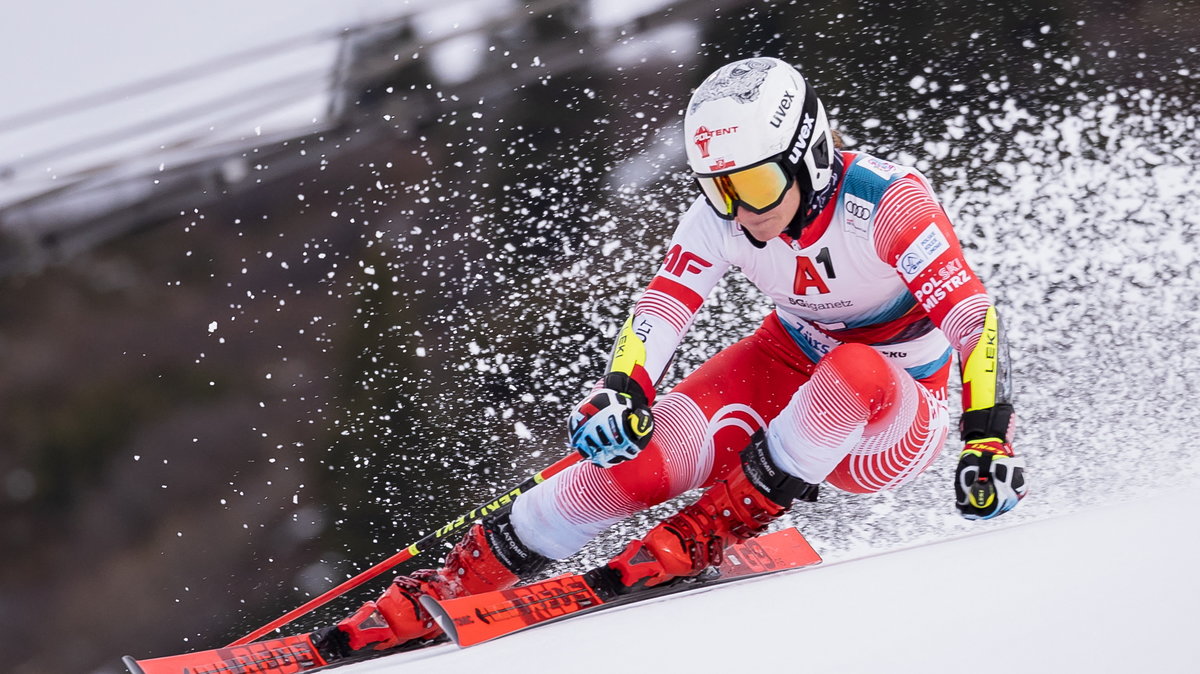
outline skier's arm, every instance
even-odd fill
[[[650,402],[654,397],[654,388],[663,375],[696,314],[711,291],[730,267],[723,248],[729,237],[725,223],[716,223],[702,202],[697,202],[682,218],[668,246],[666,255],[656,274],[636,302],[628,320],[617,337],[607,371],[628,373],[643,386]],[[641,344],[636,350],[630,352],[624,344]],[[629,353],[637,353],[637,358],[627,357]]]
[[[1008,343],[996,308],[966,260],[949,219],[924,182],[913,174],[893,184],[883,196],[875,222],[875,247],[881,258],[894,265],[927,315],[943,331],[959,355],[963,385],[960,430],[965,445],[956,474],[956,505],[965,518],[991,518],[1013,508],[1025,493],[1023,462],[1012,451],[1014,417]]]
[[[701,203],[685,213],[671,241],[663,264],[636,303],[631,314],[618,333],[603,379],[587,398],[572,411],[568,424],[572,445],[589,460],[606,467],[633,457],[648,444],[653,427],[650,409],[656,394],[656,386],[705,298],[728,268],[722,248],[725,227],[714,224]]]

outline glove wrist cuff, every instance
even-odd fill
[[[1000,403],[985,409],[964,411],[960,420],[961,439],[966,442],[990,438],[997,438],[1004,442],[1008,442],[1014,415],[1013,405],[1006,403]]]
[[[995,456],[1010,457],[1014,455],[1011,446],[1001,438],[993,437],[986,438],[978,438],[966,441],[963,452],[977,452],[995,457]]]
[[[654,389],[644,368],[637,366],[632,374],[615,371],[608,373],[602,380],[602,386],[627,395],[632,399],[635,407],[649,407],[654,397]]]

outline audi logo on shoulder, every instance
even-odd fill
[[[847,213],[854,217],[861,219],[869,219],[872,214],[872,210],[870,206],[860,201],[853,201],[847,200],[844,205]]]

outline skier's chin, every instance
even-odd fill
[[[786,228],[787,223],[783,221],[781,217],[775,217],[774,214],[766,217],[748,218],[738,217],[738,223],[756,239],[760,241],[769,241],[779,236]]]

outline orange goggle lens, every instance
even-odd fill
[[[743,206],[755,212],[764,212],[778,205],[791,183],[791,178],[779,163],[772,161],[728,174],[716,176],[696,176],[701,188],[707,199],[720,216],[733,218],[736,207]]]

